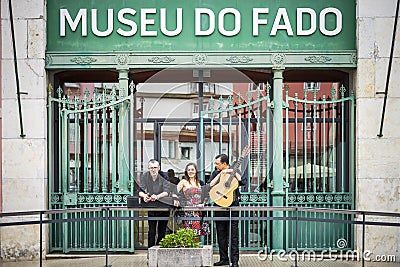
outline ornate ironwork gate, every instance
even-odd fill
[[[284,125],[285,129],[285,179],[287,183],[286,198],[286,205],[291,206],[340,209],[354,209],[354,95],[345,96],[346,90],[343,85],[338,89],[339,84],[333,84],[329,93],[329,88],[322,90],[321,85],[309,88],[305,85],[302,99],[297,91],[293,97],[289,96],[290,89],[286,91],[285,121]],[[330,222],[314,222],[300,221],[299,226],[299,242],[296,246],[300,249],[310,249],[314,250],[332,248],[337,250],[353,248],[353,228],[350,224],[342,225]],[[286,235],[287,248],[291,249],[296,247],[295,229],[293,221],[288,221]],[[330,214],[326,215],[308,213],[298,215],[302,217],[311,217],[324,216],[319,219],[337,219],[352,220],[351,215],[339,214]]]
[[[287,89],[283,98],[271,99],[269,85],[249,86],[248,92],[240,94],[234,87],[232,93],[224,98],[204,100],[208,109],[201,111],[199,121],[188,121],[181,130],[179,142],[197,143],[199,152],[197,158],[202,181],[213,171],[212,159],[217,153],[229,154],[231,163],[238,159],[244,146],[251,145],[251,152],[247,160],[242,165],[241,171],[250,178],[248,185],[241,189],[241,206],[292,206],[353,209],[354,189],[354,99],[351,95],[346,97],[344,86],[337,90],[338,84],[331,84],[333,90],[306,86],[300,90],[295,86]],[[161,127],[169,127],[166,121],[161,123],[160,119],[142,118],[143,106],[137,111],[134,96],[114,88],[92,88],[83,92],[58,88],[56,93],[49,92],[48,107],[49,131],[49,205],[51,209],[66,208],[83,208],[109,205],[124,206],[128,195],[134,194],[134,177],[143,173],[147,155],[148,143],[154,141],[154,157],[163,157],[161,161],[165,162],[166,150],[161,148],[170,144],[169,128],[162,134]],[[50,229],[50,251],[98,251],[104,249],[105,233],[104,225],[83,212],[78,215],[54,215],[54,219],[88,218],[88,221],[53,224]],[[281,222],[251,220],[240,222],[240,245],[242,250],[260,250],[266,247],[276,249],[291,249],[297,247],[293,221]],[[298,228],[299,238],[298,249],[352,248],[353,228],[329,222],[313,222],[301,221]],[[110,249],[114,251],[133,251],[135,247],[143,246],[145,241],[144,225],[139,230],[139,224],[127,221],[113,221],[108,229],[111,234]],[[289,214],[262,214],[252,211],[245,211],[242,215],[250,218],[265,215],[281,217]],[[276,201],[278,182],[284,187],[282,202]],[[111,216],[131,216],[130,211],[119,211]],[[336,219],[338,215],[330,214],[320,219]],[[281,128],[283,134],[277,138],[276,128]],[[281,152],[284,160],[276,164],[277,159]],[[282,152],[274,151],[279,143]],[[277,109],[282,111],[279,118]],[[186,161],[174,158],[181,163]],[[348,244],[345,248],[342,241]],[[170,120],[176,124],[178,120]],[[198,131],[199,135],[191,133]]]
[[[239,94],[216,100],[210,98],[209,109],[201,113],[200,128],[200,136],[204,143],[200,145],[201,155],[227,153],[232,163],[240,156],[241,149],[247,144],[251,145],[250,160],[242,164],[242,172],[249,177],[249,185],[241,190],[241,206],[274,205],[272,192],[277,179],[283,181],[285,206],[293,206],[325,208],[352,209],[354,196],[354,96],[345,97],[345,88],[335,89],[339,84],[328,83],[332,88],[322,90],[325,85],[309,88],[305,82],[300,91],[296,86],[290,90],[287,84],[284,99],[271,101],[269,93],[270,85],[261,85],[255,90],[250,91],[243,97]],[[274,231],[274,223],[267,221],[263,222],[255,221],[242,221],[240,225],[240,244],[242,249],[255,250],[267,248],[289,250],[296,247],[295,225],[293,221],[285,221],[282,231]],[[353,227],[326,222],[310,222],[304,221],[299,223],[299,249],[325,249],[329,248],[348,249],[352,247],[353,237]],[[282,142],[284,158],[282,169],[282,178],[273,177],[273,168],[279,168],[273,161],[279,152],[274,149],[276,142]],[[277,119],[273,109],[277,107],[277,101],[283,101],[283,117]],[[274,137],[273,127],[283,127],[282,137]],[[199,161],[200,170],[206,169],[213,170],[213,165],[205,166],[204,160]],[[261,215],[251,211],[240,214],[247,217]],[[323,219],[337,219],[339,215],[323,215]],[[302,217],[318,215],[298,214]],[[297,96],[303,91],[303,99]],[[282,248],[278,240],[284,240]],[[213,151],[205,151],[206,146]],[[288,96],[290,91],[294,96]],[[286,213],[282,215],[295,215]],[[347,245],[343,246],[343,240]]]
[[[48,104],[49,136],[49,209],[68,208],[83,208],[101,206],[126,206],[126,198],[133,193],[132,175],[129,171],[133,163],[131,154],[133,142],[130,136],[132,111],[132,95],[128,95],[114,86],[110,89],[102,88],[95,88],[87,89],[83,92],[76,88],[68,89],[66,85],[64,89],[58,88],[53,98],[53,91],[49,90]],[[105,214],[88,214],[82,212],[65,215],[54,215],[54,219],[69,219],[84,218],[89,220],[84,221],[52,224],[50,230],[50,251],[97,251],[105,249],[105,226],[102,221],[91,220],[91,216],[101,217]],[[109,228],[110,235],[109,246],[112,251],[133,251],[135,227],[132,221],[111,221]],[[118,211],[110,216],[129,216],[131,211]]]
[[[231,95],[226,99],[220,98],[216,100],[210,98],[209,105],[209,109],[201,113],[200,127],[201,131],[200,135],[203,142],[200,147],[201,155],[205,153],[213,155],[224,153],[230,157],[230,163],[234,163],[240,156],[242,149],[247,145],[251,145],[251,151],[248,158],[242,163],[241,172],[248,177],[248,186],[241,188],[241,195],[240,204],[243,206],[270,206],[270,192],[268,188],[270,180],[270,167],[272,163],[271,147],[272,141],[272,135],[271,131],[273,122],[269,92],[270,86],[261,84],[254,90],[250,90],[243,96],[239,93]],[[270,228],[269,223],[257,220],[251,221],[242,221],[240,224],[240,236],[239,240],[241,249],[258,250],[271,243],[267,234]],[[254,211],[242,212],[241,216],[252,217],[257,217],[261,216],[260,212]],[[206,167],[204,161],[200,160],[200,170],[207,169],[212,172],[215,167],[211,164]],[[212,149],[210,151],[205,151],[206,146]],[[200,155],[200,159],[205,158]]]

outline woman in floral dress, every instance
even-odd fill
[[[200,180],[198,176],[197,166],[193,163],[188,163],[185,168],[185,177],[178,183],[177,187],[177,191],[180,196],[180,205],[187,207],[196,207],[203,208],[208,198],[207,193],[207,189],[208,185],[204,185]],[[208,223],[204,222],[201,220],[183,220],[183,227],[192,229],[200,236],[204,236],[209,234],[210,232]],[[193,217],[202,218],[202,213],[199,209],[194,211],[185,211],[185,217]]]

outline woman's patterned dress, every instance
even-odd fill
[[[194,207],[197,205],[202,203],[201,199],[202,195],[202,190],[200,186],[199,187],[195,187],[191,186],[193,187],[189,187],[184,191],[185,201],[186,207]],[[204,222],[202,221],[204,220],[187,220],[183,221],[183,228],[189,228],[194,230],[194,232],[201,236],[209,235],[210,231],[208,223]],[[195,217],[202,218],[202,214],[201,211],[186,211],[185,213],[185,217]]]

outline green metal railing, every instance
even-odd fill
[[[256,221],[290,221],[294,223],[294,229],[299,229],[300,223],[305,222],[313,223],[317,225],[327,223],[333,223],[351,225],[354,230],[360,233],[360,243],[355,251],[350,251],[352,256],[356,255],[358,257],[345,259],[350,261],[359,260],[363,267],[368,259],[374,252],[370,250],[371,246],[376,248],[376,244],[372,243],[367,244],[366,236],[372,231],[376,232],[376,227],[400,227],[399,219],[400,213],[377,212],[333,209],[319,209],[299,207],[263,207],[237,207],[229,208],[205,207],[201,210],[210,214],[221,209],[229,211],[239,211],[242,215],[247,211],[257,212],[265,215],[258,217],[252,217],[242,216],[237,219],[243,222],[250,219]],[[76,222],[82,223],[87,222],[98,222],[105,227],[94,229],[93,234],[97,236],[103,236],[103,246],[101,250],[105,257],[105,266],[108,266],[108,257],[111,247],[113,236],[111,225],[121,221],[132,222],[125,225],[128,227],[144,220],[159,219],[163,218],[144,218],[140,216],[125,216],[130,213],[137,214],[141,211],[148,211],[141,208],[129,209],[125,207],[113,207],[105,206],[101,207],[80,209],[68,209],[50,210],[4,213],[0,213],[0,218],[5,219],[0,222],[0,228],[9,227],[16,227],[30,225],[39,225],[39,251],[43,251],[43,230],[47,224],[51,229],[53,224],[70,224]],[[291,253],[303,250],[298,247],[307,237],[296,231],[295,242],[294,248],[284,250]],[[345,238],[338,240],[334,246],[330,247],[332,253],[342,250],[350,250],[347,241]],[[268,216],[274,211],[280,211],[292,214],[292,216],[282,217]],[[257,251],[260,257],[269,253],[267,246],[262,249]],[[39,266],[43,266],[43,253],[38,252]],[[205,217],[204,219],[210,221],[225,219],[221,217]],[[322,262],[324,254],[313,254],[316,259]],[[337,219],[332,217],[331,214],[340,214],[349,216],[337,216]],[[295,257],[293,266],[297,266],[299,258]],[[90,214],[90,216],[80,216],[81,213]],[[317,216],[308,216],[309,213],[314,214],[320,214]],[[314,252],[311,246],[308,252]],[[396,259],[396,255],[392,255],[391,259]],[[349,220],[343,218],[355,218]],[[175,218],[164,218],[173,220]],[[194,210],[188,208],[184,210]]]

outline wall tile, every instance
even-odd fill
[[[14,20],[14,30],[16,50],[16,54],[18,59],[25,58],[27,57],[27,20]],[[11,28],[9,20],[2,20],[2,26],[1,30],[2,38],[2,59],[14,59],[13,45],[12,40]]]
[[[381,212],[400,212],[400,178],[387,179],[373,178],[369,178],[357,181],[357,192],[358,198],[357,209],[360,210],[376,211]]]
[[[16,0],[18,1],[13,1],[13,5],[12,7],[13,11],[13,15],[15,19],[26,19],[39,18],[43,18],[45,13],[45,1],[41,0]],[[8,11],[8,1],[7,3],[7,13]]]
[[[3,148],[3,156],[2,160],[3,168],[3,180],[20,178],[31,179],[31,178],[38,179],[42,179],[46,176],[47,168],[46,170],[47,163],[46,150],[47,144],[44,139],[3,139],[2,150]],[[3,194],[6,190],[3,186]],[[3,201],[5,201],[4,194],[3,196]],[[31,192],[35,194],[35,191]]]
[[[390,139],[384,138],[380,139],[377,138],[373,139],[357,139],[356,156],[356,173],[358,180],[377,178],[381,179],[381,181],[387,180],[398,179],[400,178],[400,165],[398,164],[400,161],[400,144],[400,138],[394,138]],[[363,194],[369,195],[368,190]],[[394,180],[399,182],[400,180]]]
[[[47,95],[45,81],[45,72],[44,68],[45,62],[44,59],[18,60],[18,73],[20,85],[20,91],[29,93],[26,95],[21,95],[21,99],[36,98],[45,98]],[[16,92],[17,92],[15,76],[14,64],[13,60],[3,60],[2,75],[3,78],[2,83],[2,94],[3,99],[16,99]]]
[[[41,210],[46,209],[46,204],[45,202],[47,193],[45,184],[46,180],[42,177],[43,178],[5,178],[2,185],[3,189],[3,212],[28,211],[37,210]],[[33,167],[32,165],[30,166],[26,166],[23,168]]]
[[[375,60],[373,59],[359,59],[358,62],[357,77],[357,81],[356,85],[357,85],[356,97],[359,98],[363,98],[368,97],[372,98],[375,97]]]
[[[28,58],[39,59],[44,59],[45,57],[46,38],[45,21],[42,19],[37,19],[35,20],[29,20],[28,23],[28,42],[27,40],[28,46]]]
[[[388,92],[390,97],[400,97],[400,92],[399,88],[400,80],[400,58],[393,58],[389,82]],[[382,74],[376,76],[375,91],[378,92],[385,92],[387,79],[389,60],[388,58],[382,58],[377,60],[375,67],[376,68],[375,72]],[[375,96],[382,98],[385,96],[382,94]]]
[[[358,16],[361,17],[393,17],[395,16],[396,4],[396,0],[378,0],[380,1],[372,0],[357,0],[358,12]]]
[[[357,138],[376,138],[379,131],[380,119],[382,110],[383,100],[379,98],[372,99],[366,98],[358,98],[356,101],[357,108],[356,109],[356,134]]]
[[[357,42],[358,56],[359,59],[366,59],[375,58],[375,20],[372,18],[361,18],[357,20],[358,24],[358,38]]]
[[[376,36],[375,38],[378,49],[378,57],[384,57],[389,58],[392,44],[393,31],[394,25],[394,17],[389,18],[376,18],[375,21],[376,28],[375,32]],[[394,54],[393,52],[394,57],[400,57],[400,28],[398,22],[397,28],[394,47]]]
[[[22,112],[22,116],[23,128],[26,138],[45,138],[46,134],[47,117],[46,108],[46,103],[44,99],[21,99]],[[20,132],[20,120],[17,101],[15,100],[3,100],[3,138],[7,139],[10,138],[19,138]]]

